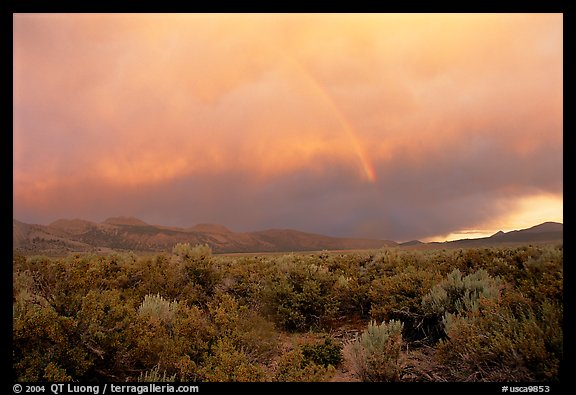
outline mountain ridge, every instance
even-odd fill
[[[208,244],[215,253],[254,252],[278,252],[295,251],[371,249],[397,245],[397,243],[387,240],[335,237],[287,229],[273,229],[250,232],[234,232],[222,225],[214,224],[198,224],[189,228],[181,228],[158,225],[152,225],[133,217],[111,217],[100,223],[77,219],[70,220],[64,219],[57,220],[47,225],[29,224],[13,219],[13,249],[18,252],[27,253],[60,255],[73,252],[103,252],[113,250],[127,250],[147,252],[170,251],[176,243]]]
[[[13,219],[13,250],[29,254],[47,254],[59,255],[75,252],[104,252],[114,250],[127,250],[147,252],[170,251],[176,243],[208,244],[215,253],[238,253],[343,250],[376,249],[386,247],[395,247],[416,249],[429,248],[495,246],[505,244],[554,242],[563,240],[563,224],[555,222],[545,222],[526,229],[515,230],[507,232],[499,231],[491,236],[480,238],[427,243],[417,240],[401,243],[389,240],[329,236],[290,229],[269,229],[250,232],[234,232],[223,225],[202,223],[188,228],[182,228],[149,224],[137,218],[120,216],[109,218],[100,223],[79,219],[59,219],[47,225],[29,224]]]
[[[490,236],[486,237],[470,239],[463,239],[441,242],[438,244],[453,246],[471,247],[478,246],[492,246],[513,243],[527,243],[550,242],[563,240],[563,223],[549,221],[524,229],[514,230],[506,232],[501,231],[501,230]]]
[[[137,218],[129,216],[119,216],[117,217],[111,217],[106,219],[103,223],[113,225],[119,225],[140,226],[149,226],[149,224]]]

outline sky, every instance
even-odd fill
[[[47,224],[61,218],[79,218],[99,222],[114,216],[134,216],[152,224],[189,227],[199,223],[217,223],[239,232],[285,227],[327,235],[395,240],[451,240],[525,228],[547,221],[563,222],[563,14],[13,14],[13,217],[26,223]]]

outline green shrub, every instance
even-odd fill
[[[156,320],[164,323],[168,325],[171,325],[174,319],[176,312],[178,309],[178,302],[171,302],[166,300],[158,294],[156,295],[146,295],[138,309],[138,315],[141,317],[146,317],[151,320]]]
[[[421,304],[424,317],[422,321],[426,323],[426,330],[432,339],[436,340],[445,336],[444,328],[442,321],[446,314],[451,314],[460,313],[477,309],[479,301],[483,298],[488,299],[498,299],[502,283],[499,279],[492,278],[485,270],[481,269],[473,273],[463,277],[459,269],[454,269],[448,276],[437,285],[432,288],[427,294],[423,296]]]
[[[205,313],[196,306],[188,306],[183,302],[169,302],[165,301],[159,303],[171,303],[170,321],[166,321],[147,315],[139,315],[130,329],[125,332],[126,342],[131,342],[132,346],[125,364],[131,366],[131,370],[138,370],[142,371],[149,370],[156,366],[170,376],[177,374],[194,374],[193,366],[183,366],[183,361],[187,358],[195,363],[203,360],[215,338],[215,330]]]
[[[342,362],[342,345],[334,342],[331,338],[326,338],[322,344],[305,344],[301,346],[304,364],[312,363],[326,367],[330,365],[336,367]]]
[[[332,293],[333,293],[338,310],[338,317],[352,317],[356,316],[361,319],[368,318],[371,304],[371,301],[369,295],[369,283],[361,283],[356,276],[340,274],[337,278],[334,284]]]
[[[242,304],[248,306],[252,309],[259,310],[265,303],[263,294],[270,277],[270,273],[275,270],[275,262],[271,259],[267,259],[263,257],[234,257],[233,259],[221,259],[221,270],[224,276],[218,286],[217,291],[225,292],[233,296]]]
[[[185,267],[185,262],[180,258],[162,253],[151,257],[140,257],[137,267],[130,267],[132,273],[129,276],[129,282],[133,284],[137,284],[138,296],[161,294],[166,298],[173,300],[185,300],[189,295],[193,293],[192,289],[194,284],[188,278]]]
[[[354,372],[363,381],[395,381],[399,380],[400,372],[400,366],[399,359],[402,342],[402,330],[403,324],[399,321],[392,320],[388,323],[384,322],[377,324],[373,321],[370,322],[367,329],[363,331],[360,338],[351,343],[347,348],[347,354]]]
[[[334,276],[329,273],[327,267],[315,265],[288,255],[278,258],[278,270],[272,277],[269,282],[264,296],[267,304],[267,309],[281,327],[289,331],[296,331],[317,330],[326,327],[335,316],[338,310],[338,302],[333,292],[333,286],[335,282]]]
[[[72,254],[64,258],[13,256],[13,379],[21,381],[134,381],[154,376],[183,381],[257,381],[266,379],[284,381],[327,381],[344,354],[362,380],[398,380],[400,365],[399,347],[404,341],[416,372],[435,371],[415,377],[452,380],[558,381],[563,359],[563,246],[532,246],[414,251],[391,249],[370,252],[233,256],[213,256],[209,246],[176,245],[171,254],[139,256],[132,253],[92,254]],[[350,339],[360,324],[369,318],[383,325],[372,324],[358,340],[339,349],[339,341],[331,338],[299,346],[279,356],[279,333],[275,327],[291,332],[330,331],[336,339]],[[411,375],[409,370],[402,371],[404,380]],[[386,337],[374,329],[383,326]],[[423,341],[433,347],[417,348]]]
[[[252,361],[262,361],[274,353],[278,345],[278,335],[275,330],[273,323],[269,322],[257,312],[249,309],[245,306],[240,305],[238,301],[232,296],[225,293],[217,293],[214,300],[208,304],[209,312],[213,323],[220,337],[226,337],[232,341],[234,345],[242,349],[244,353],[250,357]]]
[[[13,378],[17,381],[37,381],[50,380],[55,377],[64,379],[71,378],[80,378],[89,370],[92,365],[90,358],[82,346],[78,345],[77,323],[73,318],[60,316],[51,306],[44,306],[24,301],[17,301],[13,307],[13,339],[12,343],[13,351]]]
[[[440,342],[437,356],[440,362],[450,370],[454,379],[460,381],[549,381],[558,379],[562,357],[562,305],[546,303],[537,308],[526,298],[514,292],[509,292],[500,300],[480,299],[478,309],[460,314],[446,314],[444,322],[447,339]]]
[[[198,371],[200,381],[217,382],[254,382],[265,381],[265,372],[260,366],[251,362],[249,357],[241,350],[235,347],[230,339],[224,338],[217,340],[209,355],[207,355],[202,365]]]
[[[438,279],[438,274],[429,271],[417,269],[413,266],[408,266],[394,275],[380,277],[372,281],[368,294],[370,298],[371,305],[370,310],[370,317],[374,320],[379,322],[393,320],[401,320],[404,326],[403,335],[405,339],[420,339],[427,335],[420,330],[420,321],[422,314],[422,299],[426,293],[430,291],[432,287]]]
[[[176,378],[176,374],[171,376],[167,376],[165,370],[161,375],[159,370],[159,366],[156,366],[150,370],[143,373],[138,377],[138,382],[174,382]]]
[[[51,362],[45,367],[44,372],[43,379],[50,382],[68,382],[72,381],[72,377],[67,374],[66,370],[57,366],[57,364]]]
[[[274,374],[273,381],[282,382],[319,382],[328,381],[334,375],[335,371],[334,367],[331,364],[326,367],[310,361],[306,362],[303,352],[301,348],[296,348],[284,353],[279,360]]]
[[[85,375],[104,380],[115,380],[119,374],[125,375],[124,367],[129,368],[127,361],[129,353],[134,344],[133,339],[127,335],[136,320],[135,303],[123,299],[121,292],[115,289],[102,291],[90,290],[82,301],[82,305],[76,316],[77,327],[75,335],[69,337],[69,342],[74,342],[85,350],[93,365],[91,370]]]
[[[205,244],[192,247],[187,243],[183,244],[178,244],[174,247],[173,252],[182,266],[182,275],[185,283],[189,282],[193,283],[189,289],[188,299],[192,302],[199,302],[203,304],[207,303],[215,292],[215,288],[221,279],[221,274],[216,268],[210,247]]]

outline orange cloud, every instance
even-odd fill
[[[343,192],[324,187],[347,204],[340,209],[352,211],[361,203],[391,201],[390,190],[409,191],[397,202],[412,202],[431,209],[412,194],[462,201],[483,193],[491,198],[512,188],[511,200],[533,193],[534,188],[555,193],[561,184],[563,53],[561,14],[70,14],[15,14],[14,19],[14,209],[40,200],[55,207],[64,204],[57,189],[87,188],[97,196],[107,188],[121,195],[122,188],[154,190],[189,180],[201,180],[219,190],[229,174],[244,174],[254,188],[304,172],[329,181],[336,170],[363,187],[356,203]],[[460,219],[457,228],[474,227],[479,218]],[[486,213],[502,215],[497,203],[486,203]],[[87,178],[99,188],[87,187]],[[357,228],[375,229],[371,224]],[[166,194],[179,193],[167,188]]]

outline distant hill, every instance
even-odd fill
[[[47,226],[26,224],[13,219],[13,250],[28,254],[64,255],[71,252],[93,252],[115,250],[150,251],[151,252],[170,251],[176,243],[207,244],[217,253],[238,252],[283,252],[300,251],[372,249],[397,245],[394,241],[366,239],[333,237],[287,229],[283,230],[276,229],[253,232],[234,232],[222,225],[212,224],[199,224],[190,228],[180,228],[149,224],[139,219],[131,217],[113,217],[99,223],[78,219],[60,219]]]
[[[60,219],[47,226],[43,225],[27,224],[13,219],[13,250],[27,254],[63,255],[72,252],[104,252],[112,250],[127,250],[149,252],[171,251],[175,243],[208,244],[215,253],[252,252],[276,252],[375,249],[386,247],[395,247],[411,249],[484,247],[514,244],[563,242],[563,223],[547,222],[525,229],[506,232],[500,231],[489,237],[441,242],[424,243],[418,240],[409,241],[401,244],[388,240],[333,237],[287,229],[273,229],[251,232],[234,232],[222,225],[214,224],[199,224],[189,228],[182,228],[157,225],[152,225],[133,217],[113,217],[99,223],[78,219]]]
[[[480,246],[492,246],[506,244],[531,243],[552,242],[563,241],[563,224],[554,222],[546,222],[527,229],[515,230],[508,232],[504,232],[500,231],[489,237],[472,239],[463,239],[439,243],[441,245],[469,247]]]
[[[511,233],[515,232],[536,233],[546,233],[563,232],[563,225],[562,223],[552,222],[547,222],[540,224],[524,230],[518,231],[513,231],[509,233]]]
[[[426,244],[425,243],[419,240],[413,240],[411,241],[400,243],[400,246],[405,247],[420,246],[424,244]]]
[[[91,246],[70,236],[79,229],[77,221],[71,221],[71,226],[63,228],[63,222],[57,221],[53,227],[33,224],[27,224],[13,219],[13,250],[29,253],[35,253],[58,254],[63,251],[89,251]]]
[[[79,219],[68,220],[64,219],[56,220],[47,226],[52,229],[57,229],[63,232],[71,234],[80,234],[86,231],[92,224],[91,222]]]
[[[353,238],[338,238],[309,233],[288,229],[273,229],[269,230],[249,233],[262,244],[272,245],[281,247],[280,251],[297,251],[303,249],[300,247],[305,246],[304,250],[336,250],[371,249],[384,247],[397,246],[396,242],[384,240],[363,239]]]
[[[105,224],[116,225],[142,226],[150,226],[147,223],[137,218],[120,216],[121,217],[113,217],[109,218],[104,221]]]
[[[189,228],[189,230],[197,232],[216,233],[220,233],[224,234],[228,233],[232,233],[229,229],[222,225],[214,224],[198,224],[191,228]]]

